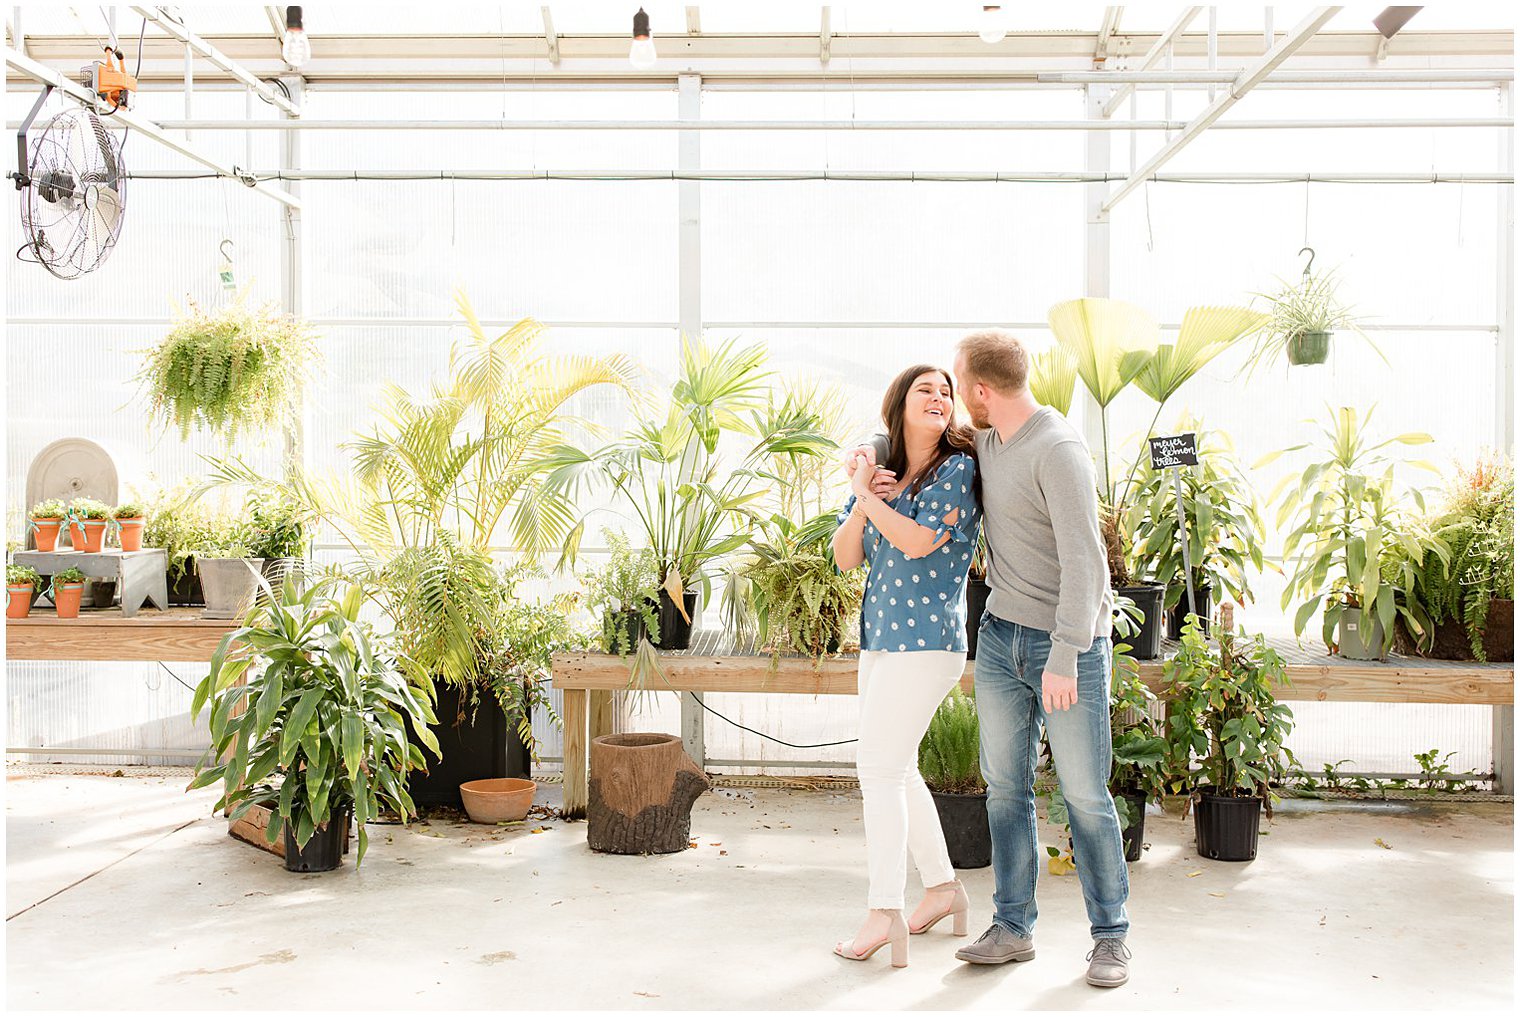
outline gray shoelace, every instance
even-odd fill
[[[1094,949],[1087,955],[1087,960],[1091,961],[1096,957],[1117,962],[1127,961],[1132,956],[1122,939],[1112,938],[1103,938],[1095,941]]]

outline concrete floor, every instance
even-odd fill
[[[828,952],[860,919],[865,888],[859,799],[852,793],[732,788],[704,796],[693,813],[694,851],[652,858],[601,857],[586,849],[584,824],[541,820],[514,834],[446,821],[405,829],[376,825],[364,869],[303,876],[286,873],[277,858],[229,838],[207,792],[182,793],[187,776],[45,776],[34,766],[10,768],[7,789],[7,1005],[18,1008],[973,1009],[1289,1009],[1508,1009],[1513,1001],[1514,827],[1510,804],[1286,805],[1250,865],[1203,862],[1192,851],[1191,822],[1153,813],[1147,821],[1148,852],[1131,869],[1133,978],[1119,990],[1085,986],[1086,923],[1076,877],[1041,877],[1036,960],[986,969],[959,964],[947,923],[912,942],[910,968],[891,970],[884,951],[867,964],[846,962]],[[973,936],[990,915],[991,872],[962,873],[974,901]],[[540,785],[540,800],[557,802],[558,786]]]

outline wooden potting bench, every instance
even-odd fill
[[[1266,641],[1285,659],[1290,685],[1278,693],[1284,701],[1485,705],[1493,708],[1494,786],[1498,793],[1513,794],[1514,665],[1390,656],[1386,661],[1354,661],[1326,654],[1318,643],[1299,645],[1291,638],[1270,638]],[[771,657],[748,646],[737,646],[724,632],[695,634],[691,649],[658,653],[666,678],[651,677],[648,689],[692,694],[737,692],[855,695],[857,660],[853,653],[825,659],[816,670],[811,659],[783,656],[773,670]],[[555,654],[552,661],[553,685],[563,692],[564,752],[564,806],[567,816],[583,816],[589,790],[588,749],[590,739],[613,731],[613,692],[629,689],[629,663],[618,656],[596,653]],[[700,706],[693,710],[683,705],[683,738],[687,753],[702,766],[705,762]],[[1168,641],[1159,659],[1140,662],[1141,677],[1154,692],[1162,693],[1164,661],[1179,645]],[[968,661],[961,685],[968,691],[973,687],[975,661]]]

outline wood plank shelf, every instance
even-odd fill
[[[113,609],[83,610],[77,619],[59,619],[52,610],[34,608],[27,618],[6,620],[6,657],[13,660],[154,661],[208,662],[223,636],[237,627],[237,621],[201,619],[201,608],[174,608],[164,611],[147,610],[130,619]]]

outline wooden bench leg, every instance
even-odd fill
[[[605,735],[612,734],[614,730],[614,693],[610,690],[591,690],[589,704],[589,740]]]
[[[569,819],[584,818],[589,794],[587,757],[588,693],[586,689],[564,689],[563,694],[562,719],[564,724],[563,755],[563,816]]]
[[[1512,796],[1514,792],[1514,705],[1492,706],[1492,740],[1494,777],[1493,790],[1496,794]]]

